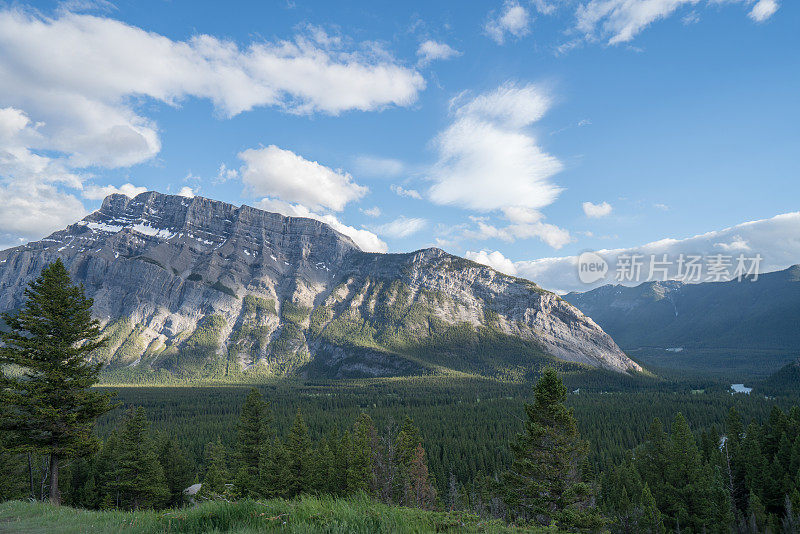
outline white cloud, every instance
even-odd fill
[[[419,64],[423,66],[426,65],[435,60],[447,60],[461,55],[461,53],[448,45],[448,44],[439,42],[432,40],[427,40],[421,43],[417,51],[417,55],[419,58]]]
[[[404,163],[396,159],[376,157],[366,155],[362,155],[355,158],[354,163],[354,169],[360,175],[375,177],[395,177],[405,173],[405,167]]]
[[[484,250],[477,251],[479,252],[469,251],[465,252],[465,257],[470,260],[486,265],[500,272],[513,276],[517,275],[517,270],[513,262],[498,251],[489,252]]]
[[[290,40],[256,41],[244,45],[200,33],[181,42],[107,17],[71,13],[65,3],[54,18],[47,18],[30,9],[0,8],[0,91],[5,107],[0,112],[0,175],[8,188],[34,183],[38,186],[57,183],[80,190],[87,177],[80,170],[88,167],[123,168],[150,160],[162,149],[157,124],[142,111],[150,101],[176,106],[189,97],[209,99],[221,117],[230,117],[259,106],[270,106],[292,114],[324,113],[334,115],[351,110],[369,111],[412,104],[426,84],[419,73],[398,63],[392,56],[372,43],[355,43],[341,36],[330,36],[318,28],[307,28]],[[220,177],[230,180],[229,170]]]
[[[314,161],[309,161],[289,150],[282,149],[274,145],[263,148],[245,150],[237,156],[245,162],[239,172],[242,180],[252,194],[260,196],[265,195],[288,202],[297,202],[315,209],[326,208],[340,212],[348,202],[359,199],[367,193],[368,189],[354,182],[351,175],[340,170],[333,170]]]
[[[114,194],[123,194],[131,198],[148,190],[146,187],[138,187],[130,183],[126,183],[118,187],[112,185],[100,186],[89,186],[83,190],[83,197],[88,199],[97,200],[103,199],[109,195]]]
[[[484,27],[484,32],[498,44],[504,44],[506,37],[506,33],[519,38],[529,33],[530,16],[526,8],[520,5],[518,1],[514,0],[506,0],[499,14],[491,13],[489,18]]]
[[[585,291],[597,286],[609,283],[618,283],[615,279],[618,258],[622,255],[639,254],[643,256],[642,276],[641,283],[649,277],[650,256],[655,254],[658,261],[663,254],[667,254],[667,260],[673,262],[668,272],[669,277],[675,277],[679,254],[711,256],[722,254],[733,256],[730,272],[734,271],[738,254],[744,254],[747,258],[759,254],[763,257],[759,271],[766,272],[782,269],[800,262],[800,212],[792,212],[766,219],[747,222],[717,231],[713,231],[683,239],[664,239],[636,247],[596,251],[609,263],[609,271],[605,279],[590,286],[579,282],[577,268],[577,257],[554,257],[514,263],[520,275],[534,281],[548,289],[562,292],[571,291]],[[704,280],[708,272],[704,270],[702,274]],[[625,285],[636,285],[631,282],[625,281]],[[661,279],[657,271],[654,278]]]
[[[53,186],[33,183],[27,185],[13,184],[6,186],[0,185],[0,198],[2,198],[2,207],[0,211],[0,230],[5,233],[23,237],[24,240],[38,238],[65,227],[86,215],[86,211],[82,203],[74,196],[60,192]]]
[[[374,207],[366,209],[361,209],[360,211],[366,215],[370,217],[379,217],[382,213],[379,207],[378,206],[374,206]]]
[[[775,0],[759,0],[750,11],[748,16],[756,22],[762,22],[770,18],[779,8],[779,3]]]
[[[561,189],[550,181],[551,177],[562,169],[562,164],[554,157],[543,151],[533,135],[524,128],[541,118],[550,105],[551,99],[542,89],[534,85],[517,86],[509,83],[462,104],[454,100],[454,120],[448,128],[439,134],[435,141],[439,154],[438,160],[430,171],[430,178],[435,182],[428,192],[431,200],[440,204],[452,204],[473,209],[487,211],[515,206],[538,209],[553,203]]]
[[[684,6],[713,5],[724,3],[750,5],[754,0],[591,0],[578,5],[576,12],[576,30],[589,40],[603,40],[612,45],[629,42],[652,23],[670,17]],[[766,20],[779,8],[778,0],[759,0],[748,14],[757,23]],[[690,23],[699,20],[699,14],[692,10],[683,17],[684,23]]]
[[[741,252],[750,250],[750,247],[745,239],[738,235],[734,235],[729,243],[721,242],[715,243],[714,246],[723,250],[726,252]]]
[[[194,190],[190,187],[188,186],[183,186],[177,194],[180,196],[187,198],[192,198],[196,195],[195,194]]]
[[[342,234],[352,239],[358,247],[367,252],[387,252],[388,248],[387,244],[374,233],[364,229],[360,229],[344,224],[331,214],[319,214],[300,204],[293,204],[275,199],[265,198],[255,204],[257,208],[291,217],[301,217],[315,219],[327,224]]]
[[[429,169],[429,178],[435,183],[428,189],[428,196],[434,203],[455,205],[482,212],[501,211],[511,225],[499,228],[483,220],[475,220],[478,229],[466,229],[460,237],[474,240],[501,239],[509,242],[519,239],[538,238],[554,248],[560,248],[573,240],[568,231],[544,222],[540,209],[554,203],[561,190],[550,178],[563,168],[558,159],[543,151],[527,127],[542,118],[552,103],[550,95],[540,87],[532,84],[521,86],[508,83],[492,91],[467,100],[462,94],[450,103],[454,121],[434,140],[439,153],[438,161]]]
[[[558,6],[557,1],[549,2],[545,0],[531,0],[531,2],[536,8],[538,12],[544,15],[548,15],[553,14],[557,10]]]
[[[422,198],[421,194],[417,190],[411,189],[406,189],[401,186],[396,185],[392,184],[389,189],[395,194],[399,196],[404,197],[418,199]]]
[[[409,218],[402,216],[390,222],[377,227],[378,233],[395,238],[406,238],[418,232],[427,226],[427,220],[420,218]]]
[[[477,230],[467,229],[462,232],[461,237],[474,240],[499,239],[508,242],[513,242],[520,239],[538,238],[553,248],[558,249],[573,241],[569,231],[552,224],[537,221],[513,224],[501,228],[482,221],[477,221]]]
[[[594,218],[601,218],[610,215],[613,209],[611,205],[607,202],[603,202],[598,204],[594,204],[588,201],[582,203],[582,207],[584,212],[587,217]]]
[[[238,178],[238,169],[228,169],[226,165],[223,162],[219,167],[215,183],[224,183],[234,179]]]

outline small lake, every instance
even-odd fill
[[[744,386],[744,384],[733,384],[732,383],[731,388],[735,393],[740,393],[749,394],[752,390],[752,388]]]

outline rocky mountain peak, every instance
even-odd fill
[[[17,307],[22,302],[25,285],[58,256],[95,301],[94,312],[103,321],[110,343],[98,356],[112,369],[132,369],[139,373],[160,369],[181,373],[257,372],[271,375],[362,376],[459,372],[517,377],[548,364],[602,367],[618,371],[640,370],[593,321],[566,302],[529,281],[511,277],[435,248],[402,254],[363,253],[350,239],[317,220],[288,217],[246,206],[241,207],[201,197],[188,198],[149,192],[130,198],[119,194],[107,197],[98,211],[42,240],[0,252],[0,311]]]

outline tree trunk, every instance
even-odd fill
[[[50,493],[49,495],[51,503],[57,506],[61,505],[61,495],[58,486],[59,464],[59,458],[57,454],[53,453],[50,460]]]

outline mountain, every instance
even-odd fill
[[[800,264],[781,271],[761,274],[754,280],[685,284],[674,281],[644,283],[635,287],[608,285],[584,293],[570,292],[564,298],[590,316],[626,350],[644,347],[789,351],[800,352]]]
[[[620,371],[641,370],[599,326],[567,302],[527,280],[506,276],[492,269],[433,248],[405,254],[364,253],[351,240],[320,221],[271,213],[246,206],[240,207],[200,197],[188,198],[147,192],[132,199],[120,194],[106,197],[100,209],[80,221],[37,242],[0,252],[0,311],[20,307],[26,285],[48,263],[59,257],[94,300],[94,313],[102,322],[110,344],[95,355],[110,370],[155,370],[187,375],[251,372],[264,374],[332,377],[387,376],[456,371],[491,376],[519,376],[545,364],[569,362]]]
[[[797,395],[800,391],[800,359],[787,364],[765,379],[755,384],[754,390],[769,396],[790,395]]]

